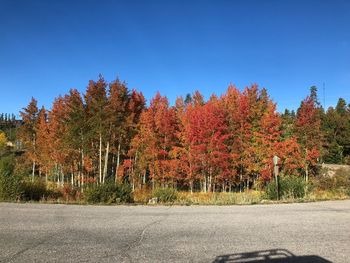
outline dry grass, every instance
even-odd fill
[[[198,192],[194,193],[184,192],[179,192],[178,197],[176,204],[185,205],[235,205],[252,204],[256,204],[261,202],[263,198],[263,192],[257,191],[247,191],[240,193],[206,193]]]
[[[313,190],[312,192],[308,193],[306,197],[305,198],[306,201],[312,201],[331,200],[340,200],[349,199],[350,197],[345,191],[325,190]]]
[[[147,204],[148,202],[152,197],[152,190],[147,188],[143,188],[145,189],[135,189],[133,192],[133,198],[135,203],[143,204]]]

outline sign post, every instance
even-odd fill
[[[281,199],[280,198],[279,195],[279,182],[278,178],[279,172],[278,162],[280,159],[279,157],[275,155],[273,158],[274,170],[274,174],[276,185],[277,200]]]

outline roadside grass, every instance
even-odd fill
[[[177,192],[177,199],[170,202],[159,202],[151,205],[177,205],[183,206],[200,205],[209,205],[207,206],[215,205],[219,206],[228,205],[243,205],[266,204],[300,203],[307,202],[338,200],[343,200],[350,199],[350,197],[347,193],[342,191],[320,190],[315,190],[308,193],[304,198],[292,198],[288,197],[277,200],[266,199],[266,192],[250,190],[240,193],[209,193],[193,192],[195,193],[181,192]],[[44,197],[39,200],[0,200],[1,201],[9,202],[26,203],[60,204],[75,205],[150,205],[148,202],[152,197],[152,191],[142,191],[142,193],[135,193],[133,202],[119,202],[115,203],[107,202],[88,202],[85,197],[84,194],[80,193],[78,198],[68,198],[61,195],[57,197],[52,196]]]
[[[208,193],[196,192],[192,193],[184,192],[178,192],[178,198],[175,202],[175,204],[180,205],[235,205],[258,204],[263,200],[264,192],[259,191],[255,191],[247,191],[239,193],[231,193],[221,192],[211,193],[213,192]]]
[[[314,181],[307,184],[301,183],[299,178],[295,179],[286,176],[281,182],[281,200],[276,200],[274,183],[270,183],[265,189],[265,191],[249,190],[242,192],[193,192],[177,191],[171,188],[157,188],[153,190],[150,188],[137,189],[132,191],[130,187],[123,185],[106,184],[98,186],[94,185],[89,186],[82,192],[79,188],[73,187],[69,184],[59,186],[53,183],[46,184],[41,180],[36,180],[33,182],[15,177],[11,177],[5,174],[0,177],[0,201],[13,202],[26,202],[56,204],[72,204],[85,205],[89,204],[106,205],[117,205],[119,204],[134,205],[236,205],[269,204],[284,203],[309,202],[331,200],[342,200],[350,198],[350,190],[348,181],[341,177]]]
[[[335,200],[342,200],[349,199],[350,197],[349,193],[345,192],[347,191],[339,190],[314,190],[312,191],[306,195],[304,199],[307,201],[316,201]]]

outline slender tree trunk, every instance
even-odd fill
[[[102,133],[100,133],[99,136],[99,182],[101,185],[102,181]]]
[[[208,171],[209,174],[207,182],[207,192],[211,192],[212,190],[212,184],[211,186],[212,182],[212,177],[211,172],[212,174],[211,169],[210,167]]]
[[[308,164],[306,161],[305,168],[305,178],[306,184],[308,182],[309,174],[308,168]]]
[[[79,189],[81,186],[81,173],[82,172],[78,171],[78,182],[77,182]]]
[[[82,164],[81,169],[81,190],[83,193],[84,189],[84,179],[85,181],[84,172],[84,165],[85,167],[84,158],[84,151],[82,147],[81,154],[81,166]]]
[[[144,170],[143,177],[143,185],[146,185],[146,170]]]
[[[142,177],[141,173],[138,173],[137,178],[138,176],[138,188],[141,189],[142,189]]]
[[[83,193],[84,179],[84,147],[84,138],[83,131],[81,128],[80,132],[81,140],[81,165],[79,175],[79,187]]]
[[[152,182],[152,190],[156,189],[155,188],[155,177],[154,179],[155,171],[154,164],[153,162],[153,167]]]
[[[307,155],[308,157],[308,149],[306,149],[305,152],[305,181],[308,182],[309,173],[308,168]]]
[[[105,179],[107,174],[108,163],[109,149],[109,140],[107,143],[105,156],[105,160],[103,172],[103,183],[105,183]]]
[[[35,169],[36,163],[37,162],[33,161],[32,168],[32,182],[34,182]]]
[[[211,192],[212,190],[212,178],[211,171],[209,172],[208,185],[208,192]]]
[[[71,186],[74,187],[74,173],[72,170],[71,177]]]
[[[32,143],[33,145],[33,149],[34,159],[35,159],[36,143],[36,136],[37,135],[33,134],[33,139]],[[37,161],[33,160],[32,169],[32,182],[34,181],[35,171],[36,162]]]
[[[120,140],[118,144],[117,157],[117,162],[115,174],[115,183],[117,183],[118,179],[118,174],[120,163],[120,155],[121,145]]]
[[[242,174],[240,174],[240,179],[239,188],[240,194],[242,191]]]
[[[57,186],[61,185],[60,184],[60,177],[58,171],[58,164],[55,164],[55,174],[57,181]]]
[[[111,163],[112,163],[111,168],[111,175],[114,175],[115,173],[115,169],[114,171],[115,167],[114,169],[115,165],[114,167],[115,161],[115,154],[112,154],[112,158]]]
[[[64,184],[65,176],[64,178],[64,173],[62,168],[61,166],[60,170],[62,178],[61,186],[65,185]]]

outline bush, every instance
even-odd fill
[[[318,178],[315,178],[312,182],[313,187],[317,189],[318,190],[325,190],[323,191],[330,190],[335,190],[333,191],[343,190],[347,191],[350,187],[350,174],[349,172],[342,169],[340,169],[335,172],[333,176],[325,175],[322,176]]]
[[[73,187],[69,184],[64,184],[63,188],[61,190],[60,188],[60,193],[64,200],[65,199],[67,201],[74,201],[78,199],[79,199],[80,192],[74,187]]]
[[[135,189],[133,193],[133,196],[134,202],[139,203],[147,204],[148,202],[152,197],[152,190],[151,190],[147,188],[142,188],[144,189]]]
[[[58,202],[63,196],[62,192],[55,188],[47,188],[45,195],[45,201],[54,202]]]
[[[131,189],[129,185],[121,184],[117,184],[117,185],[113,182],[107,182],[107,183],[99,185],[95,185],[90,187],[85,190],[84,195],[88,203],[106,203],[108,204],[117,203],[124,202],[122,203],[132,202],[132,198]]]
[[[24,181],[23,184],[23,188],[22,199],[26,201],[41,201],[39,200],[44,199],[47,197],[49,193],[46,189],[46,186],[44,182],[39,179],[37,179],[32,182],[33,181]]]
[[[175,189],[171,188],[158,188],[153,191],[153,197],[159,198],[158,199],[158,201],[164,203],[168,203],[173,202],[177,200],[177,192]]]
[[[10,155],[2,156],[0,156],[0,173],[5,173],[9,175],[14,173],[13,172],[15,167],[15,159],[13,155],[11,153]]]
[[[305,195],[305,190],[307,185],[303,178],[302,177],[292,176],[285,176],[283,177],[279,177],[279,188],[280,198],[282,199],[286,199],[303,198]],[[277,199],[277,190],[275,181],[272,181],[267,185],[266,190],[266,194],[268,199]]]
[[[0,172],[0,200],[7,201],[11,201],[18,200],[20,199],[23,192],[23,188],[21,182],[21,178],[17,176],[15,176],[7,172]]]

